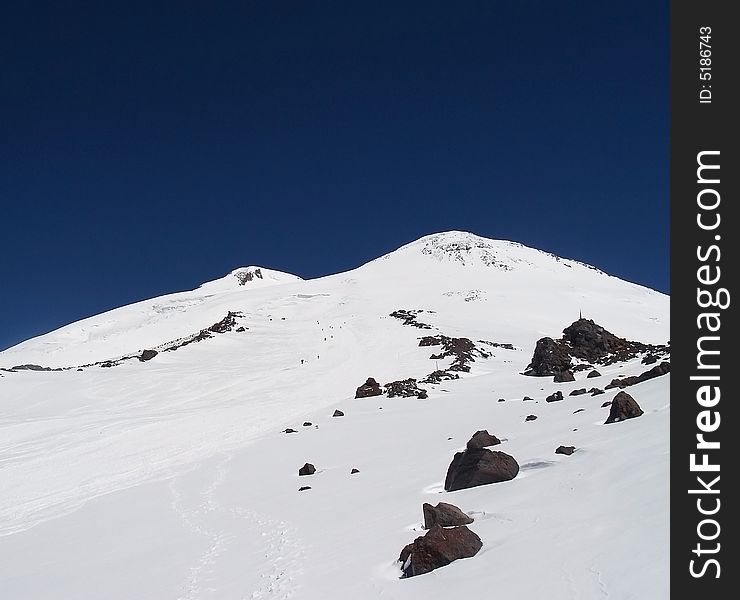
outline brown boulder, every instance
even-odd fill
[[[550,396],[546,397],[546,402],[550,402],[561,401],[563,400],[563,395],[561,391],[557,391],[550,395]]]
[[[399,559],[403,573],[403,577],[417,576],[447,565],[458,559],[473,557],[482,548],[482,543],[479,537],[465,526],[446,529],[435,524],[424,536],[418,538],[402,550]]]
[[[467,449],[477,448],[481,448],[500,444],[501,442],[496,436],[489,434],[487,430],[478,430],[466,444]]]
[[[560,445],[555,451],[556,454],[572,455],[575,451],[575,447],[573,446],[566,446]]]
[[[434,525],[438,525],[442,527],[450,527],[471,524],[474,520],[457,507],[448,503],[440,502],[435,507],[428,503],[423,503],[424,529],[431,529]]]
[[[373,378],[369,377],[364,384],[357,388],[355,398],[361,398],[377,396],[383,393],[379,383]]]
[[[605,424],[613,423],[641,416],[643,411],[633,397],[621,390],[614,398],[611,404],[609,416],[605,422]]]
[[[298,472],[299,476],[313,475],[316,471],[316,469],[314,465],[309,463],[305,463],[303,467],[300,468]]]
[[[510,480],[516,477],[519,471],[519,465],[513,457],[503,452],[490,450],[486,448],[475,448],[456,453],[448,469],[444,487],[445,491],[452,491]]]

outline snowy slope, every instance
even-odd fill
[[[307,281],[287,274],[249,266],[193,290],[134,304],[75,323],[0,353],[0,367],[30,364],[66,370],[0,372],[0,597],[5,598],[375,598],[447,598],[451,594],[488,590],[507,598],[667,598],[669,375],[628,388],[646,413],[640,418],[606,426],[606,395],[566,397],[573,388],[606,385],[614,376],[645,371],[639,360],[600,368],[602,377],[562,384],[522,375],[539,337],[557,337],[581,312],[618,336],[660,345],[669,340],[668,297],[577,263],[510,242],[490,240],[462,232],[430,235],[350,272]],[[476,518],[471,527],[485,543],[479,555],[419,577],[401,581],[395,560],[403,546],[421,534],[421,503],[442,500],[456,504]],[[450,363],[430,360],[431,348],[418,346],[420,336],[439,334],[514,345],[514,349],[487,346],[494,356],[477,360],[461,379],[428,386],[429,398],[354,398],[355,388],[371,375],[381,382],[423,376]],[[474,431],[485,428],[504,439],[501,449],[515,457],[523,469],[514,481],[448,493],[441,487],[449,462]],[[225,318],[236,313],[236,328],[170,351],[162,351]],[[417,317],[433,329],[415,329],[388,315],[397,309],[421,310]],[[135,355],[155,347],[160,353],[147,363],[132,358],[112,367],[85,366]],[[307,461],[318,466],[316,475],[299,478],[296,470]],[[578,446],[572,457],[553,454],[559,444]],[[543,399],[558,388],[567,400],[550,404]],[[346,416],[332,419],[335,407]],[[288,425],[298,433],[280,433]]]

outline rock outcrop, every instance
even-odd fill
[[[475,520],[469,516],[456,506],[445,502],[440,502],[435,507],[428,503],[423,503],[424,529],[431,529],[434,525],[438,525],[442,527],[451,527],[471,524]]]
[[[633,397],[621,390],[614,398],[611,403],[610,409],[610,413],[604,424],[608,424],[638,417],[644,414],[643,411]]]

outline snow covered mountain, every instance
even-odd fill
[[[509,599],[667,598],[668,592],[669,374],[642,381],[626,389],[645,412],[640,418],[604,425],[616,388],[605,389],[614,378],[646,372],[645,352],[596,365],[599,376],[577,366],[570,383],[523,375],[541,337],[557,338],[581,314],[620,338],[663,346],[669,339],[669,297],[581,264],[511,242],[490,240],[461,231],[429,235],[352,271],[310,280],[258,267],[246,267],[193,290],[144,301],[74,323],[0,352],[0,598],[303,599],[447,598],[453,594],[487,591]],[[417,577],[400,579],[399,552],[423,532],[422,503],[454,503],[474,519],[470,527],[484,543],[477,555]],[[511,481],[447,492],[442,483],[451,460],[477,429],[494,433],[521,468]],[[414,378],[425,395],[355,398],[355,390],[370,376],[382,384]],[[468,339],[475,347],[461,370],[453,369],[461,354],[438,352],[441,339]],[[604,388],[604,395],[569,395],[574,389]],[[298,476],[298,468],[308,462],[317,466],[314,475]],[[553,453],[559,445],[576,446],[571,456]],[[429,379],[431,372],[445,373],[454,379]],[[564,400],[545,402],[557,390]]]

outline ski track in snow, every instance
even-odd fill
[[[261,550],[261,562],[247,564],[239,554],[235,562],[243,570],[259,564],[259,571],[253,574],[256,589],[240,593],[241,600],[286,600],[294,596],[297,586],[296,582],[303,570],[303,552],[294,530],[289,523],[269,517],[241,507],[228,508],[220,504],[216,497],[217,490],[231,474],[230,467],[233,457],[233,453],[222,453],[215,467],[211,480],[200,490],[189,489],[180,483],[183,478],[192,475],[193,471],[171,479],[169,486],[172,496],[172,507],[188,529],[206,538],[206,549],[197,562],[191,567],[178,600],[194,600],[225,597],[215,576],[228,554],[237,552],[238,535],[257,542]]]

